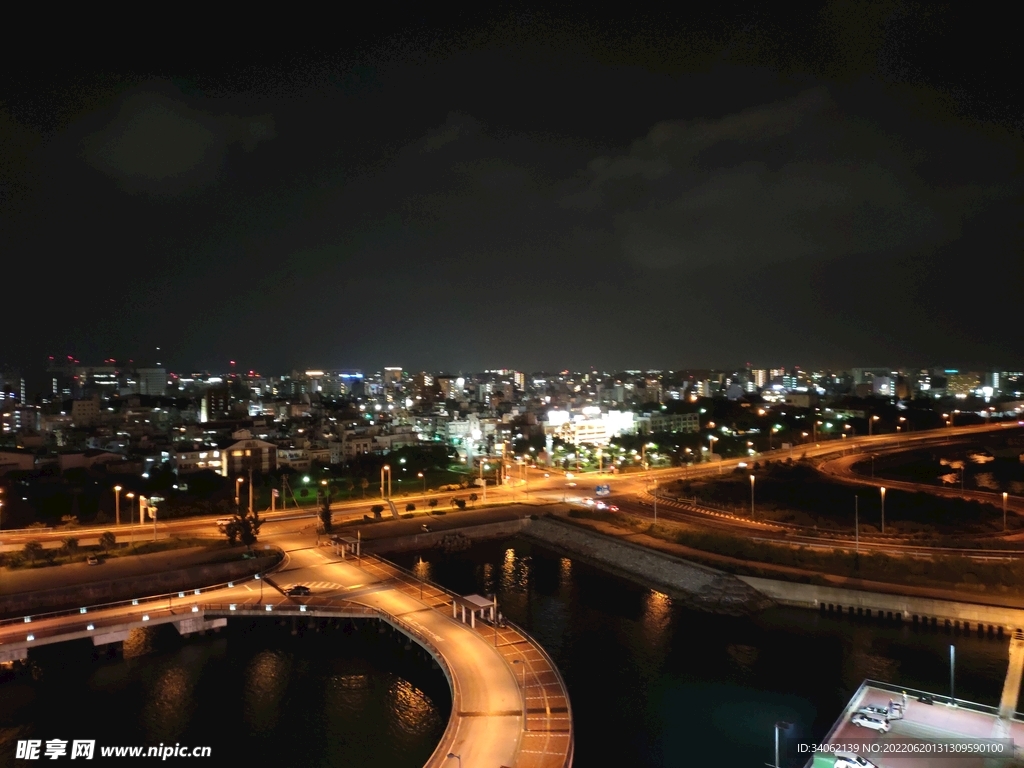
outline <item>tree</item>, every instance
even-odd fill
[[[61,517],[61,525],[68,527],[77,527],[79,523],[78,517],[74,515],[65,515]]]
[[[459,510],[466,510],[466,501],[462,499],[454,499],[455,504]]]
[[[99,545],[102,550],[107,551],[114,548],[116,545],[116,536],[111,532],[106,530],[99,538]]]
[[[433,509],[437,506],[438,502],[439,501],[435,498],[431,498],[428,502],[428,507],[432,509]]]
[[[333,527],[332,512],[330,506],[330,501],[329,494],[325,494],[321,508],[319,513],[319,517],[324,533],[329,534],[332,532]]]
[[[371,507],[371,511],[376,519],[380,519],[381,515],[384,510],[383,505],[376,504]]]
[[[224,528],[229,541],[233,545],[239,541],[251,550],[253,545],[257,542],[259,531],[263,521],[255,510],[251,514],[247,509],[235,513],[232,519]]]
[[[78,538],[72,537],[67,537],[62,540],[63,550],[68,555],[74,555],[77,551],[79,547],[79,542]]]
[[[363,476],[360,481],[360,485],[362,492],[362,498],[365,498],[366,491],[369,486],[369,480]]]
[[[406,505],[406,510],[407,512],[411,512],[415,511],[416,508],[414,503],[411,502]]]
[[[476,493],[471,493],[469,497],[469,501],[474,504],[478,501],[478,497]]]
[[[37,541],[29,541],[24,546],[23,550],[27,559],[33,562],[42,554],[43,550],[41,543]]]

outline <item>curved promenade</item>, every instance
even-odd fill
[[[517,768],[570,768],[573,756],[573,726],[568,696],[558,669],[540,646],[515,625],[495,626],[477,621],[475,628],[452,617],[453,595],[375,556],[339,561],[316,547],[292,551],[282,567],[262,580],[254,579],[109,606],[85,607],[76,612],[0,621],[0,660],[23,659],[33,646],[89,637],[98,645],[124,640],[130,630],[150,624],[174,623],[183,635],[223,626],[231,616],[293,616],[313,621],[323,617],[376,617],[388,623],[428,650],[444,671],[452,690],[452,713],[447,729],[426,767],[457,766],[459,762],[448,754],[458,755],[463,765]],[[280,591],[295,583],[319,584],[312,597],[288,598]]]

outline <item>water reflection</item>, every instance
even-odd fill
[[[643,620],[648,637],[655,641],[661,640],[671,621],[672,600],[668,595],[654,590],[649,590],[645,596]]]
[[[272,729],[277,722],[283,692],[289,681],[289,666],[281,651],[267,650],[257,654],[250,663],[246,673],[244,698],[246,718],[253,727],[262,730]]]
[[[390,687],[388,692],[390,700],[389,709],[393,716],[393,722],[396,727],[407,734],[420,734],[435,728],[438,722],[438,711],[422,692],[406,680],[395,680]]]
[[[147,627],[145,628],[137,628],[130,630],[128,636],[123,643],[123,656],[127,659],[145,655],[153,651],[154,645],[155,627]]]

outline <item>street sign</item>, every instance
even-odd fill
[[[600,485],[596,486],[595,491],[595,496],[606,496],[610,495],[610,485]]]

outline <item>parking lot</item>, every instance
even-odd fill
[[[938,755],[934,753],[886,753],[885,744],[923,745],[927,749],[932,745],[953,739],[1013,739],[1017,756],[1021,756],[1021,748],[1024,744],[1024,721],[1002,721],[996,715],[938,702],[930,704],[919,701],[917,695],[908,695],[905,717],[890,720],[890,730],[885,734],[850,723],[851,715],[867,705],[888,708],[890,700],[900,704],[902,696],[866,684],[858,691],[829,740],[831,744],[857,743],[870,744],[871,748],[857,751],[881,768],[920,768],[927,765],[939,765],[945,768],[987,768],[991,766],[1009,766],[1008,760],[988,758],[977,755]]]

